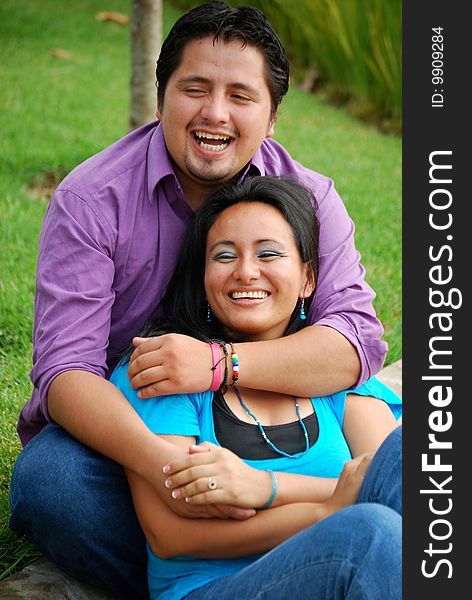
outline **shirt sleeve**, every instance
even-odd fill
[[[382,400],[387,403],[397,421],[402,414],[402,399],[386,385],[379,381],[376,377],[372,377],[367,381],[356,388],[351,390],[345,390],[332,395],[328,398],[332,408],[341,427],[343,423],[346,399],[347,394],[355,394],[363,396],[370,396]]]
[[[128,363],[118,365],[109,379],[122,392],[151,431],[156,434],[179,435],[196,437],[200,436],[199,416],[201,395],[197,394],[168,395],[144,399],[139,398],[135,389],[131,388],[130,381],[127,375]]]
[[[47,409],[47,394],[51,383],[60,373],[70,370],[85,370],[105,377],[107,367],[106,363],[111,314],[114,297],[112,286],[114,275],[114,239],[112,231],[104,219],[74,192],[58,189],[51,200],[44,218],[39,242],[35,297],[33,344],[33,366],[30,375],[35,391],[26,410],[37,418],[40,414],[49,421]]]
[[[384,362],[387,351],[387,343],[381,339],[384,332],[382,325],[376,315],[373,305],[375,294],[365,280],[365,270],[360,262],[360,255],[356,249],[354,239],[355,227],[331,180],[322,176],[319,181],[315,182],[314,192],[318,205],[318,214],[320,222],[320,271],[312,309],[308,315],[310,324],[332,327],[345,336],[357,350],[361,364],[361,372],[356,387],[379,372]]]

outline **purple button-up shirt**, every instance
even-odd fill
[[[34,387],[31,399],[22,409],[18,423],[18,433],[24,446],[50,419],[47,408],[47,393],[52,380],[62,372],[74,369],[85,370],[107,378],[120,353],[149,317],[157,313],[162,295],[173,269],[178,251],[192,214],[169,158],[161,127],[154,123],[136,130],[75,168],[59,185],[46,211],[39,242],[36,286],[33,367],[30,374]],[[310,322],[331,327],[342,333],[357,349],[362,366],[359,384],[379,371],[386,355],[387,345],[381,339],[383,329],[375,314],[372,304],[374,293],[364,280],[364,271],[354,244],[354,226],[331,180],[300,165],[274,140],[266,138],[246,170],[265,175],[281,175],[294,177],[311,189],[318,203],[320,224],[320,270],[315,299],[309,318]]]

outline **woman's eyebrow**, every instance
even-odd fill
[[[236,245],[235,242],[234,242],[230,240],[218,240],[208,248],[209,253],[210,252],[213,251],[217,246],[222,245],[228,246],[232,246],[234,247]]]
[[[213,251],[217,246],[222,245],[235,247],[236,243],[231,240],[218,240],[208,248],[209,252]],[[285,247],[282,241],[270,238],[264,238],[262,239],[255,240],[255,245],[266,243],[272,243],[282,247]]]

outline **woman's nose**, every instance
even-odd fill
[[[256,261],[252,258],[246,258],[244,259],[240,259],[235,269],[234,278],[242,282],[247,282],[255,280],[260,277],[260,269]]]

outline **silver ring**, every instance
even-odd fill
[[[213,477],[208,477],[208,488],[211,490],[213,490],[217,488],[217,483],[216,479],[211,478]]]

